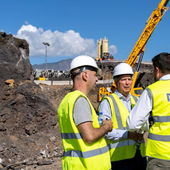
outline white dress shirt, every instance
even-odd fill
[[[146,90],[144,90],[142,94],[137,103],[131,111],[129,117],[127,119],[127,129],[130,131],[136,131],[137,129],[141,129],[145,131],[149,131],[149,121],[148,123],[149,116],[149,112],[152,111],[152,102]],[[166,75],[161,77],[160,80],[170,80],[170,74],[168,74]]]

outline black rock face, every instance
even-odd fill
[[[22,80],[29,80],[31,79],[32,67],[29,60],[29,44],[24,40],[13,37],[12,33],[8,35],[4,32],[0,32],[0,78],[1,76],[0,86],[4,85],[4,81],[8,79],[14,79],[14,80],[16,83]]]
[[[39,149],[47,144],[49,131],[52,132],[51,136],[56,136],[57,131],[52,131],[57,124],[57,110],[51,102],[49,98],[44,95],[42,90],[39,85],[35,84],[31,79],[32,71],[32,67],[29,60],[29,46],[26,40],[17,39],[10,34],[8,35],[4,32],[0,32],[0,95],[0,148],[1,146],[0,158],[3,159],[3,163],[7,164],[12,162],[13,163],[24,160],[29,157],[30,154],[32,158],[37,157],[39,153]],[[14,152],[14,143],[15,145],[15,155]],[[52,142],[47,145],[53,145]],[[37,150],[34,148],[38,148]]]

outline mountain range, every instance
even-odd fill
[[[73,59],[64,59],[66,60],[61,60],[57,62],[51,63],[47,63],[47,69],[50,70],[50,69],[62,71],[63,70],[69,70],[70,64],[72,60]],[[42,64],[36,64],[32,66],[34,70],[35,69],[45,69],[46,68],[46,64],[44,63]]]

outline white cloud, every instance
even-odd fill
[[[110,47],[109,45],[109,52],[114,55],[115,54],[117,53],[117,47],[115,45],[111,45]]]
[[[21,38],[19,39],[24,39],[28,42],[30,51],[30,57],[41,57],[45,55],[45,47],[43,43],[43,42],[47,42],[51,45],[47,47],[47,50],[48,56],[55,57],[60,56],[74,56],[72,57],[79,55],[89,55],[92,57],[96,57],[97,53],[97,48],[95,45],[95,40],[93,39],[85,39],[81,37],[79,33],[74,31],[75,30],[69,30],[65,32],[60,32],[57,30],[53,32],[49,30],[44,31],[43,28],[37,28],[29,24],[27,25],[23,25],[18,31],[16,37]],[[117,48],[115,46],[111,45],[109,48],[110,52],[113,54],[117,52]]]

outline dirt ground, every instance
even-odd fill
[[[46,127],[43,131],[34,133],[32,131],[32,134],[25,137],[24,136],[21,140],[16,134],[14,137],[11,133],[10,135],[6,134],[3,136],[5,140],[1,141],[2,137],[0,140],[0,152],[1,154],[1,150],[7,154],[9,154],[8,155],[4,155],[9,158],[9,163],[5,166],[0,165],[0,170],[14,170],[62,170],[62,157],[63,151],[61,138],[59,129],[59,125],[57,121],[54,127],[50,128]],[[57,113],[57,111],[60,103],[66,94],[70,92],[73,86],[69,85],[61,85],[63,86],[52,85],[50,86],[42,84],[39,84],[40,87],[44,95],[50,100],[51,104],[55,107]],[[96,110],[99,104],[98,97],[98,92],[101,85],[97,85],[95,91],[92,91],[88,96],[93,106]],[[16,162],[12,162],[12,157],[9,157],[9,155],[14,156],[19,160]],[[32,130],[32,128],[34,127],[29,127],[28,130]],[[20,159],[18,158],[22,156],[25,159]],[[19,150],[16,149],[19,149],[20,153],[15,153]],[[52,116],[57,118],[57,114],[56,112],[56,116]],[[10,141],[8,146],[7,144],[9,143],[5,141],[9,141]],[[8,148],[10,148],[8,153],[7,147]],[[49,117],[45,117],[46,120]],[[39,155],[36,157],[35,159],[35,155]],[[20,160],[25,160],[23,161],[18,161]],[[11,144],[12,141],[12,146]],[[11,158],[11,163],[10,161]]]

